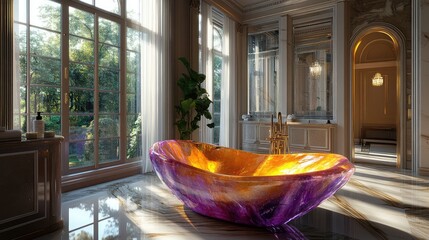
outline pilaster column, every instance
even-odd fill
[[[9,129],[13,128],[13,0],[2,0],[0,3],[0,126],[3,126]]]
[[[196,69],[200,69],[199,66],[199,41],[198,43],[199,35],[199,21],[200,5],[200,1],[198,0],[190,0],[189,6],[190,8],[190,60],[189,60],[192,67],[192,68]]]

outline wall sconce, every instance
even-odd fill
[[[316,61],[311,65],[310,64],[309,70],[310,68],[310,75],[314,77],[320,77],[322,70],[322,66],[318,63],[320,62]]]
[[[383,78],[381,74],[382,73],[379,73],[377,72],[372,79],[372,85],[375,86],[382,86],[383,84]]]

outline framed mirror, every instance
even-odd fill
[[[332,74],[333,70],[332,63],[332,25],[330,20],[326,20],[317,23],[305,24],[294,26],[294,51],[293,84],[293,112],[297,118],[310,119],[333,119],[333,100],[332,91],[333,87]]]
[[[278,87],[279,45],[279,30],[270,30],[262,32],[248,34],[248,63],[249,105],[249,113],[261,117],[268,117],[272,114],[276,113],[277,105],[276,101],[277,97]]]

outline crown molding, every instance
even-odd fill
[[[220,3],[218,4],[228,6],[236,11],[240,13],[242,22],[240,23],[246,24],[250,24],[268,22],[278,19],[278,17],[288,14],[289,15],[301,15],[313,12],[324,10],[331,8],[338,2],[348,0],[277,0],[269,0],[261,1],[257,3],[249,5],[244,5],[236,0],[210,0],[208,1]]]
[[[239,23],[242,23],[243,19],[243,13],[242,9],[238,3],[234,0],[203,0],[207,3],[215,7],[231,18],[235,21]]]

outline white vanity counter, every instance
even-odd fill
[[[289,146],[290,152],[335,152],[335,147],[334,143],[336,124],[309,123],[293,122],[288,123]]]
[[[336,124],[331,124],[315,122],[316,123],[292,122],[287,122],[284,126],[288,135],[289,149],[291,153],[302,152],[335,152],[335,134]],[[246,151],[261,153],[268,153],[270,144],[268,140],[271,123],[270,121],[240,121],[242,128],[242,144],[241,148]]]

